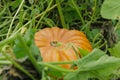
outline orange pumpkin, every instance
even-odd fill
[[[79,47],[86,50],[91,51],[92,49],[92,48],[89,41],[88,40],[85,35],[85,34],[82,33],[82,32],[75,30],[73,30],[61,29],[57,27],[53,27],[51,28],[46,28],[41,30],[37,32],[36,31],[35,38],[35,43],[37,47],[39,47],[41,54],[42,58],[43,56],[43,61],[46,62],[53,62],[66,61],[70,61],[77,60],[78,57],[77,56],[72,46],[76,47],[75,48],[76,50],[78,46]],[[68,68],[66,69],[70,68],[71,65],[69,64],[61,64],[60,66],[64,67],[62,68]]]

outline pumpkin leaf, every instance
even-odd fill
[[[99,33],[100,35],[100,30],[98,29],[92,29],[89,34],[87,34],[90,40],[93,40]]]
[[[101,14],[103,18],[112,19],[119,19],[120,15],[120,6],[119,2],[120,4],[120,0],[105,0],[103,3],[102,7],[101,8]]]
[[[55,78],[59,78],[63,77],[63,75],[61,71],[58,71],[56,70],[51,69],[46,72],[49,74],[49,75],[54,77]]]
[[[90,78],[98,78],[100,80],[110,80],[108,79],[110,75],[111,74],[115,71],[120,67],[120,62],[119,64],[120,58],[118,58],[111,56],[106,55],[104,52],[98,49],[94,49],[91,53],[81,59],[76,62],[76,63],[78,66],[78,70],[75,71],[77,72],[69,73],[67,74],[64,79],[67,80],[79,80],[77,79],[84,80],[88,80]]]
[[[34,55],[38,57],[40,61],[41,60],[43,59],[40,57],[40,52],[38,48],[38,46],[37,48],[34,42],[34,38],[35,30],[33,30],[29,29],[25,34],[23,37],[24,40],[28,47]],[[21,43],[19,39],[16,39],[15,42],[15,44],[13,48],[13,51],[17,59],[19,59],[23,58],[27,56],[26,52],[27,54],[27,52],[24,47]]]
[[[84,49],[78,48],[79,51],[81,55],[81,57],[83,57],[89,54],[89,51],[88,51]]]
[[[114,46],[116,47],[110,48],[108,49],[111,55],[117,57],[119,57],[120,59],[120,41],[119,43]]]
[[[15,55],[15,57],[19,59],[24,57],[28,55],[25,54],[27,53],[25,49],[24,49],[22,45],[18,39],[16,39],[15,42],[15,44],[13,48],[13,51]]]
[[[117,27],[116,33],[118,37],[119,42],[120,40],[120,34],[119,36],[120,32],[120,26],[118,29]]]

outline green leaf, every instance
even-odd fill
[[[38,46],[37,48],[34,42],[34,38],[35,30],[33,30],[29,29],[25,34],[23,37],[24,40],[30,50],[33,54],[34,55],[38,57],[40,61],[41,60],[43,59],[40,57],[40,52],[38,48]],[[26,52],[27,54],[27,52],[21,43],[19,39],[16,39],[15,42],[15,44],[13,48],[13,51],[17,59],[21,59],[27,56]]]
[[[77,72],[69,73],[65,76],[65,80],[79,80],[77,79],[82,80],[88,80],[90,78],[98,78],[100,80],[110,80],[108,79],[110,75],[111,74],[120,67],[120,58],[118,58],[106,55],[104,52],[98,49],[94,49],[90,54],[77,61],[76,63],[78,67],[78,70],[75,71]]]
[[[119,42],[120,40],[120,28],[117,28],[116,33],[118,37]]]
[[[99,33],[100,35],[100,30],[98,29],[93,29],[88,33],[90,34],[87,34],[89,38],[89,39],[93,40]]]
[[[87,78],[93,77],[92,72],[88,71],[80,72],[79,71],[77,72],[70,73],[66,76],[65,76],[64,80],[90,80]]]
[[[103,3],[101,10],[101,14],[103,18],[112,19],[116,19],[120,18],[120,0],[105,0]]]
[[[89,54],[89,51],[88,51],[84,49],[78,48],[79,51],[81,55],[81,57],[83,57]]]
[[[120,59],[120,41],[119,43],[114,46],[116,47],[110,48],[108,49],[111,55],[117,57],[119,57]]]
[[[64,77],[63,76],[62,72],[60,71],[55,70],[51,69],[50,69],[47,71],[47,75],[48,73],[51,77],[56,78],[57,78],[57,80],[60,78]]]
[[[13,48],[13,52],[14,52],[16,58],[21,59],[19,58],[23,58],[27,56],[26,53],[27,53],[25,49],[24,50],[23,46],[18,39],[16,41],[15,39],[15,44]]]

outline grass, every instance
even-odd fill
[[[26,34],[24,33],[30,29],[38,30],[41,29],[48,27],[52,27],[57,26],[61,28],[71,29],[75,29],[84,32],[91,43],[93,48],[98,48],[102,50],[108,54],[108,48],[115,47],[113,46],[109,46],[108,39],[106,39],[104,34],[101,33],[106,31],[103,24],[106,23],[111,22],[114,27],[115,32],[117,33],[117,31],[120,32],[119,27],[119,20],[114,20],[114,21],[102,18],[100,13],[102,4],[104,2],[101,0],[75,0],[28,0],[29,1],[23,0],[7,0],[9,1],[4,0],[0,0],[0,48],[0,53],[3,53],[1,57],[0,58],[0,66],[3,65],[13,65],[19,70],[29,77],[33,80],[39,80],[35,77],[27,70],[21,65],[13,58],[11,58],[12,54],[11,56],[7,55],[10,50],[6,47],[8,45],[11,50],[13,50],[15,43],[16,39],[20,40],[21,44],[23,44],[23,48],[27,51],[26,55],[28,55],[28,57],[32,66],[34,66],[34,71],[36,71],[39,76],[46,79],[53,78],[45,73],[50,70],[48,70],[44,71],[45,67],[51,68],[53,71],[58,70],[54,72],[59,72],[59,70],[61,74],[57,74],[58,77],[62,75],[63,77],[64,73],[75,72],[72,70],[66,70],[57,66],[54,65],[58,64],[74,64],[77,62],[65,62],[45,63],[38,60],[37,60],[35,55],[31,55],[33,54],[30,48],[26,42],[22,37]],[[116,42],[113,41],[113,45],[120,41],[119,40]],[[113,35],[115,34],[111,34],[109,35]],[[119,34],[117,37],[119,38]],[[44,73],[44,75],[40,74]],[[0,69],[2,69],[1,66]]]
[[[70,29],[75,27],[72,27],[71,22],[74,23],[74,24],[78,24],[75,20],[74,22],[74,16],[75,18],[75,19],[81,22],[81,27],[80,26],[79,24],[78,27],[81,28],[82,28],[82,26],[86,25],[88,22],[83,18],[90,16],[88,15],[86,16],[82,15],[83,10],[82,9],[79,13],[79,9],[76,3],[72,0],[73,1],[68,1],[69,3],[67,3],[63,6],[67,7],[66,5],[66,4],[68,5],[70,4],[70,6],[67,6],[72,8],[71,9],[72,12],[75,11],[74,13],[76,14],[72,15],[66,14],[69,9],[64,9],[67,11],[63,11],[63,8],[65,7],[61,7],[60,4],[64,3],[64,1],[58,2],[60,1],[56,1],[56,4],[54,4],[54,1],[50,0],[50,2],[44,1],[43,2],[44,3],[48,5],[49,6],[42,5],[42,6],[45,9],[38,9],[42,7],[37,7],[35,6],[41,6],[41,5],[39,5],[39,4],[43,3],[42,2],[42,1],[37,3],[38,5],[36,5],[35,1],[34,4],[31,5],[29,1],[28,4],[24,4],[27,3],[23,0],[24,1],[20,2],[22,0],[19,0],[20,4],[18,6],[17,4],[18,9],[13,11],[13,12],[10,11],[11,7],[16,7],[17,6],[12,5],[13,6],[9,5],[5,5],[8,3],[3,4],[3,6],[8,6],[7,8],[9,9],[6,9],[6,7],[1,11],[4,12],[4,15],[6,11],[10,13],[6,13],[6,14],[8,16],[4,16],[1,18],[3,22],[5,19],[5,23],[2,23],[1,27],[3,28],[4,24],[5,25],[10,28],[7,29],[9,30],[2,33],[7,33],[7,39],[9,35],[13,33],[11,32],[14,31],[14,32],[20,28],[22,27],[26,27],[26,25],[29,29],[30,27],[37,28],[42,28],[46,26],[51,27],[47,25],[53,25],[49,23],[53,22],[57,24],[54,25],[60,26],[64,28],[66,28]],[[92,14],[90,22],[92,22],[93,17],[96,15],[95,12],[96,5],[94,7],[93,16]],[[71,16],[70,21],[70,22],[66,21],[67,19],[63,16],[67,16],[68,15],[68,20],[70,15]],[[47,22],[45,21],[44,23],[44,19],[46,18],[51,20],[51,22]],[[15,1],[11,2],[11,4],[14,4],[18,2]],[[10,22],[11,22],[10,25],[9,27],[9,21]],[[74,9],[72,9],[73,6]],[[53,16],[53,17],[50,16],[54,15]],[[77,17],[78,15],[79,17],[79,18]],[[41,11],[39,10],[43,10],[42,11]],[[59,18],[60,15],[60,20]],[[94,3],[96,4],[96,2]],[[19,15],[18,13],[19,11]],[[13,19],[12,17],[13,15]],[[8,21],[6,21],[7,19]],[[48,3],[50,4],[47,4]],[[32,6],[29,6],[30,5]],[[10,6],[10,9],[9,7]],[[35,12],[36,11],[38,12]],[[40,12],[40,15],[39,13]],[[1,14],[2,16],[2,13]],[[63,15],[64,14],[66,15]],[[54,16],[55,15],[57,16]],[[77,18],[79,19],[76,19]],[[58,20],[55,20],[56,19]]]

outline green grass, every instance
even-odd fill
[[[37,57],[39,53],[38,49],[35,46],[33,42],[33,31],[29,32],[31,33],[29,36],[26,31],[32,30],[35,31],[45,28],[50,27],[54,27],[56,26],[62,28],[79,30],[85,33],[87,37],[90,41],[93,48],[97,48],[103,51],[103,52],[112,56],[113,55],[114,57],[114,54],[110,52],[114,51],[116,54],[115,55],[119,55],[119,50],[117,46],[113,47],[120,41],[120,35],[119,37],[120,29],[120,21],[116,19],[111,19],[103,18],[101,15],[101,11],[108,13],[103,10],[100,8],[103,7],[102,9],[106,6],[101,6],[104,5],[102,4],[104,0],[0,0],[0,68],[1,70],[4,65],[13,65],[19,70],[33,80],[41,80],[36,77],[28,70],[27,71],[25,66],[20,64],[18,58],[22,58],[20,61],[24,60],[26,56],[29,61],[30,65],[34,67],[35,74],[39,75],[40,76],[42,80],[46,80],[50,79],[57,80],[53,78],[55,77],[48,75],[50,74],[56,76],[59,78],[70,75],[72,75],[68,73],[75,73],[75,74],[79,71],[75,70],[67,70],[62,68],[58,66],[55,65],[60,64],[76,64],[80,61],[66,62],[55,62],[45,63],[41,61],[41,56]],[[107,25],[110,21],[110,26],[113,26],[113,32],[109,32],[108,28],[106,28],[106,23]],[[115,43],[115,40],[111,42],[113,46],[110,46],[109,41],[112,37],[116,37],[115,39],[117,39]],[[119,76],[120,78],[119,72],[115,71],[114,75],[117,75],[116,80]],[[103,16],[105,17],[106,14],[102,13]],[[54,72],[49,72],[49,69],[53,71]],[[110,37],[110,39],[106,39],[106,37]],[[114,48],[115,49],[117,49],[117,52],[115,52]],[[34,50],[30,49],[32,48],[36,49]],[[70,77],[65,77],[66,79]],[[24,37],[27,35],[28,37]],[[32,35],[32,37],[30,37],[31,34]],[[108,16],[107,16],[107,17],[112,18]],[[101,73],[99,76],[102,75]],[[110,11],[109,8],[108,11]],[[21,51],[18,50],[23,50]],[[93,67],[89,68],[90,69]],[[2,76],[4,75],[3,73]]]

